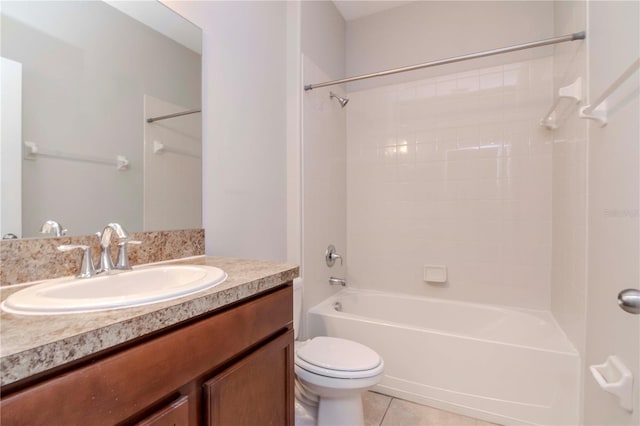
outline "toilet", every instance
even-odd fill
[[[384,363],[381,357],[369,347],[356,342],[340,338],[321,336],[302,342],[297,341],[300,321],[302,313],[302,281],[294,280],[294,333],[296,338],[294,356],[295,362],[296,426],[364,426],[362,399],[363,392],[380,382],[384,368]]]

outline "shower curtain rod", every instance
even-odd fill
[[[462,61],[484,57],[542,46],[570,41],[585,39],[586,35],[584,31],[557,37],[491,50],[438,60],[430,62],[367,74],[336,80],[321,83],[305,85],[303,90],[308,91],[317,88],[377,77],[415,70]]]
[[[152,123],[156,121],[187,115],[196,113],[200,113],[202,111],[199,109],[193,109],[195,110],[190,110],[182,112],[166,115],[155,117],[149,118],[145,121],[148,123]]]

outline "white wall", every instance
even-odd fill
[[[575,105],[565,109],[559,128],[554,131],[553,170],[553,243],[552,310],[559,323],[579,350],[583,360],[583,395],[582,424],[603,425],[635,425],[639,424],[638,383],[635,379],[640,371],[640,320],[624,312],[616,304],[616,294],[625,287],[637,288],[640,280],[639,262],[640,256],[638,214],[640,183],[640,162],[638,118],[639,114],[638,87],[640,80],[637,71],[608,101],[609,123],[605,128],[578,118]],[[587,41],[575,44],[556,46],[554,58],[554,78],[556,88],[572,83],[576,77],[583,77],[584,97],[582,105],[590,104],[640,55],[639,10],[637,2],[555,2],[556,34],[587,29]],[[589,370],[589,365],[602,364],[609,355],[617,355],[634,372],[634,413],[628,413],[620,407],[616,397],[607,393],[597,385]]]
[[[382,86],[382,80],[351,91],[348,109],[348,189],[347,193],[348,281],[353,286],[447,298],[546,309],[550,309],[551,241],[551,136],[537,124],[552,102],[552,50],[543,50],[439,68],[437,76],[417,73],[410,82]],[[347,74],[383,69],[545,38],[553,35],[553,11],[551,3],[528,2],[419,2],[351,22],[347,25]],[[447,265],[450,276],[446,285],[425,284],[422,271],[425,264]]]
[[[587,158],[588,146],[586,121],[578,118],[579,105],[564,99],[558,107],[558,129],[549,132],[553,138],[553,207],[551,309],[555,317],[581,355],[584,356],[585,344],[586,300],[586,242]],[[577,78],[581,78],[583,93],[586,97],[587,81],[587,40],[578,42],[559,44],[554,48],[554,97],[560,88],[574,83]],[[586,30],[586,1],[569,2],[560,1],[554,2],[555,30],[556,36]]]
[[[287,261],[302,266],[302,181],[301,177],[302,163],[301,157],[302,153],[302,87],[302,72],[301,65],[302,61],[301,44],[301,3],[297,1],[289,1],[287,5],[287,100],[286,108],[287,114],[287,245]]]
[[[333,87],[308,91],[302,94],[303,116],[302,162],[303,208],[303,262],[304,296],[303,307],[305,311],[339,289],[328,284],[328,278],[332,276],[344,278],[349,261],[346,243],[346,108],[342,109],[337,101],[329,98],[329,90],[345,95],[344,87]],[[320,1],[301,2],[302,31],[301,44],[303,56],[303,83],[308,84],[342,77],[344,73],[344,58],[345,26],[344,21],[332,2]],[[324,255],[328,244],[333,244],[338,252],[346,257],[342,267],[338,261],[331,269],[326,265]]]
[[[351,76],[420,63],[547,38],[553,36],[553,3],[546,1],[418,1],[404,6],[351,21],[347,24],[346,67],[347,75]],[[549,55],[552,48],[539,48],[481,59],[351,83],[347,89],[354,90],[452,73]]]
[[[552,257],[551,296],[551,309],[554,316],[584,360],[585,352],[586,301],[587,289],[586,281],[587,243],[587,160],[588,151],[587,122],[578,117],[578,110],[580,106],[569,100],[562,100],[558,107],[557,122],[558,128],[550,131],[553,138]],[[586,96],[588,76],[586,64],[588,41],[584,41],[556,45],[554,49],[554,96],[557,96],[558,90],[573,83],[580,77],[582,93]],[[587,9],[586,1],[566,2],[554,2],[555,34],[562,35],[587,29],[586,15]],[[583,386],[581,385],[579,399],[581,408],[583,404]],[[589,379],[582,370],[581,381]],[[582,407],[578,412],[582,419]]]
[[[124,155],[130,160],[130,170],[118,172],[115,166],[46,158],[23,162],[23,236],[37,236],[41,224],[48,219],[58,220],[73,235],[91,234],[108,222],[117,221],[131,231],[142,229],[144,95],[149,94],[191,108],[200,105],[200,57],[192,51],[143,25],[103,2],[9,2],[2,3],[2,55],[23,63],[23,140],[37,143],[42,150],[57,151],[115,160],[117,155]],[[78,205],[92,205],[93,209],[73,208]]]
[[[340,78],[345,75],[346,67],[345,58],[346,28],[344,20],[333,3],[322,0],[301,1],[301,17],[302,21],[301,48],[304,54],[321,67],[323,71],[333,78]],[[304,85],[317,82],[304,78]]]
[[[590,122],[588,134],[588,292],[585,366],[603,363],[608,355],[617,355],[631,370],[634,376],[634,410],[631,414],[620,408],[615,397],[603,391],[585,370],[584,423],[590,425],[636,425],[640,424],[640,323],[640,317],[623,312],[617,305],[617,293],[626,288],[640,288],[640,131],[639,127],[640,105],[638,94],[640,90],[640,71],[636,73],[607,100],[609,124],[602,128]],[[594,101],[617,79],[628,66],[640,56],[640,2],[599,2],[588,2],[588,46],[589,101]]]
[[[22,64],[0,57],[0,99],[1,103],[0,110],[0,139],[4,142],[0,143],[0,237],[9,234],[20,235],[22,228],[22,193],[21,189],[22,175],[22,153],[21,144],[22,138],[21,134],[22,130]]]
[[[286,182],[287,158],[286,106],[287,48],[287,11],[285,2],[224,2],[199,2],[165,1],[167,5],[203,29],[203,225],[205,229],[205,252],[209,255],[218,255],[283,260],[287,258],[286,242],[287,188]]]

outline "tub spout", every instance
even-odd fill
[[[334,277],[330,277],[329,280],[329,284],[331,285],[335,285],[346,286],[346,282],[345,279],[338,278]]]

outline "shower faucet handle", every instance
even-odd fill
[[[325,253],[325,258],[327,266],[332,267],[337,259],[340,259],[340,263],[342,267],[343,261],[343,257],[339,254],[337,253],[335,248],[333,245],[329,245]]]

